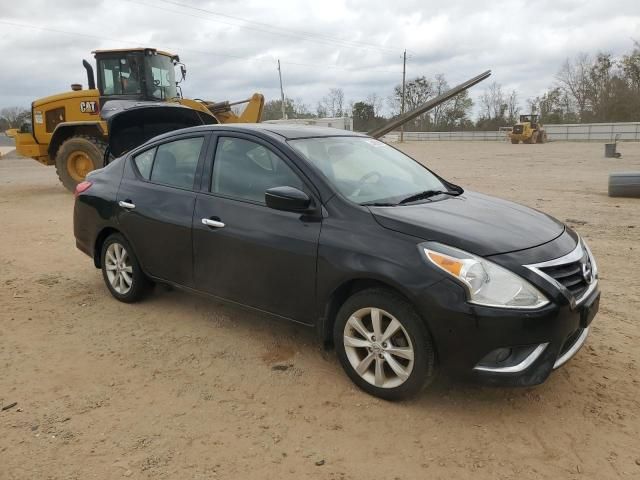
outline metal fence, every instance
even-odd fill
[[[605,142],[614,141],[617,136],[619,141],[640,141],[640,122],[627,122],[623,123],[564,124],[551,124],[545,125],[549,141],[592,141]],[[507,133],[499,131],[456,131],[452,132],[404,132],[404,141],[508,141]],[[385,141],[399,141],[399,132],[392,132],[384,136]]]
[[[579,141],[614,141],[617,136],[619,141],[640,141],[640,122],[622,122],[620,123],[604,123],[582,124],[565,124],[545,125],[548,135],[551,140]]]

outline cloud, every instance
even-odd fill
[[[550,84],[564,59],[583,51],[594,53],[604,51],[619,55],[631,49],[633,38],[640,39],[640,11],[635,0],[618,0],[613,10],[609,1],[543,0],[534,3],[515,0],[486,2],[470,1],[437,2],[433,1],[327,0],[320,2],[277,1],[107,0],[90,2],[26,0],[4,4],[0,10],[0,50],[10,52],[0,73],[0,106],[27,105],[36,98],[70,89],[69,84],[86,81],[81,59],[91,59],[92,49],[148,46],[175,51],[188,66],[188,77],[182,88],[186,96],[216,100],[245,98],[255,91],[263,92],[268,99],[280,98],[276,60],[281,59],[286,96],[301,99],[312,108],[329,88],[343,87],[347,100],[359,101],[374,92],[385,98],[401,80],[402,50],[408,49],[407,78],[444,73],[451,85],[491,68],[493,78],[507,90],[516,89],[522,102],[542,92]],[[475,99],[484,88],[481,84],[471,91]]]

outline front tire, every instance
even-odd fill
[[[435,355],[433,345],[424,322],[410,303],[390,290],[382,289],[368,289],[355,294],[345,302],[338,313],[334,327],[334,342],[340,362],[346,373],[356,385],[369,394],[388,400],[400,400],[416,395],[433,379],[435,370]]]
[[[151,284],[143,272],[138,261],[129,244],[121,234],[112,234],[107,238],[103,244],[101,254],[101,265],[104,281],[111,294],[119,301],[127,303],[132,303],[141,299],[148,291]]]
[[[90,171],[103,167],[103,159],[107,144],[100,139],[94,137],[83,135],[78,135],[69,138],[63,142],[56,154],[55,163],[58,176],[62,184],[69,190],[73,192],[78,183],[82,182]]]

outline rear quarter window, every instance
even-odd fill
[[[155,152],[156,148],[152,148],[135,156],[134,161],[136,167],[141,176],[147,180],[149,180],[152,168]]]

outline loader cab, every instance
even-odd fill
[[[527,115],[520,115],[520,123],[529,123],[531,124],[531,128],[535,129],[536,128],[539,121],[539,115],[535,114],[529,114]]]
[[[100,105],[109,100],[160,101],[167,101],[179,98],[175,74],[175,68],[179,61],[179,56],[149,48],[114,50],[102,50],[94,51],[97,67],[97,86],[100,93]]]

